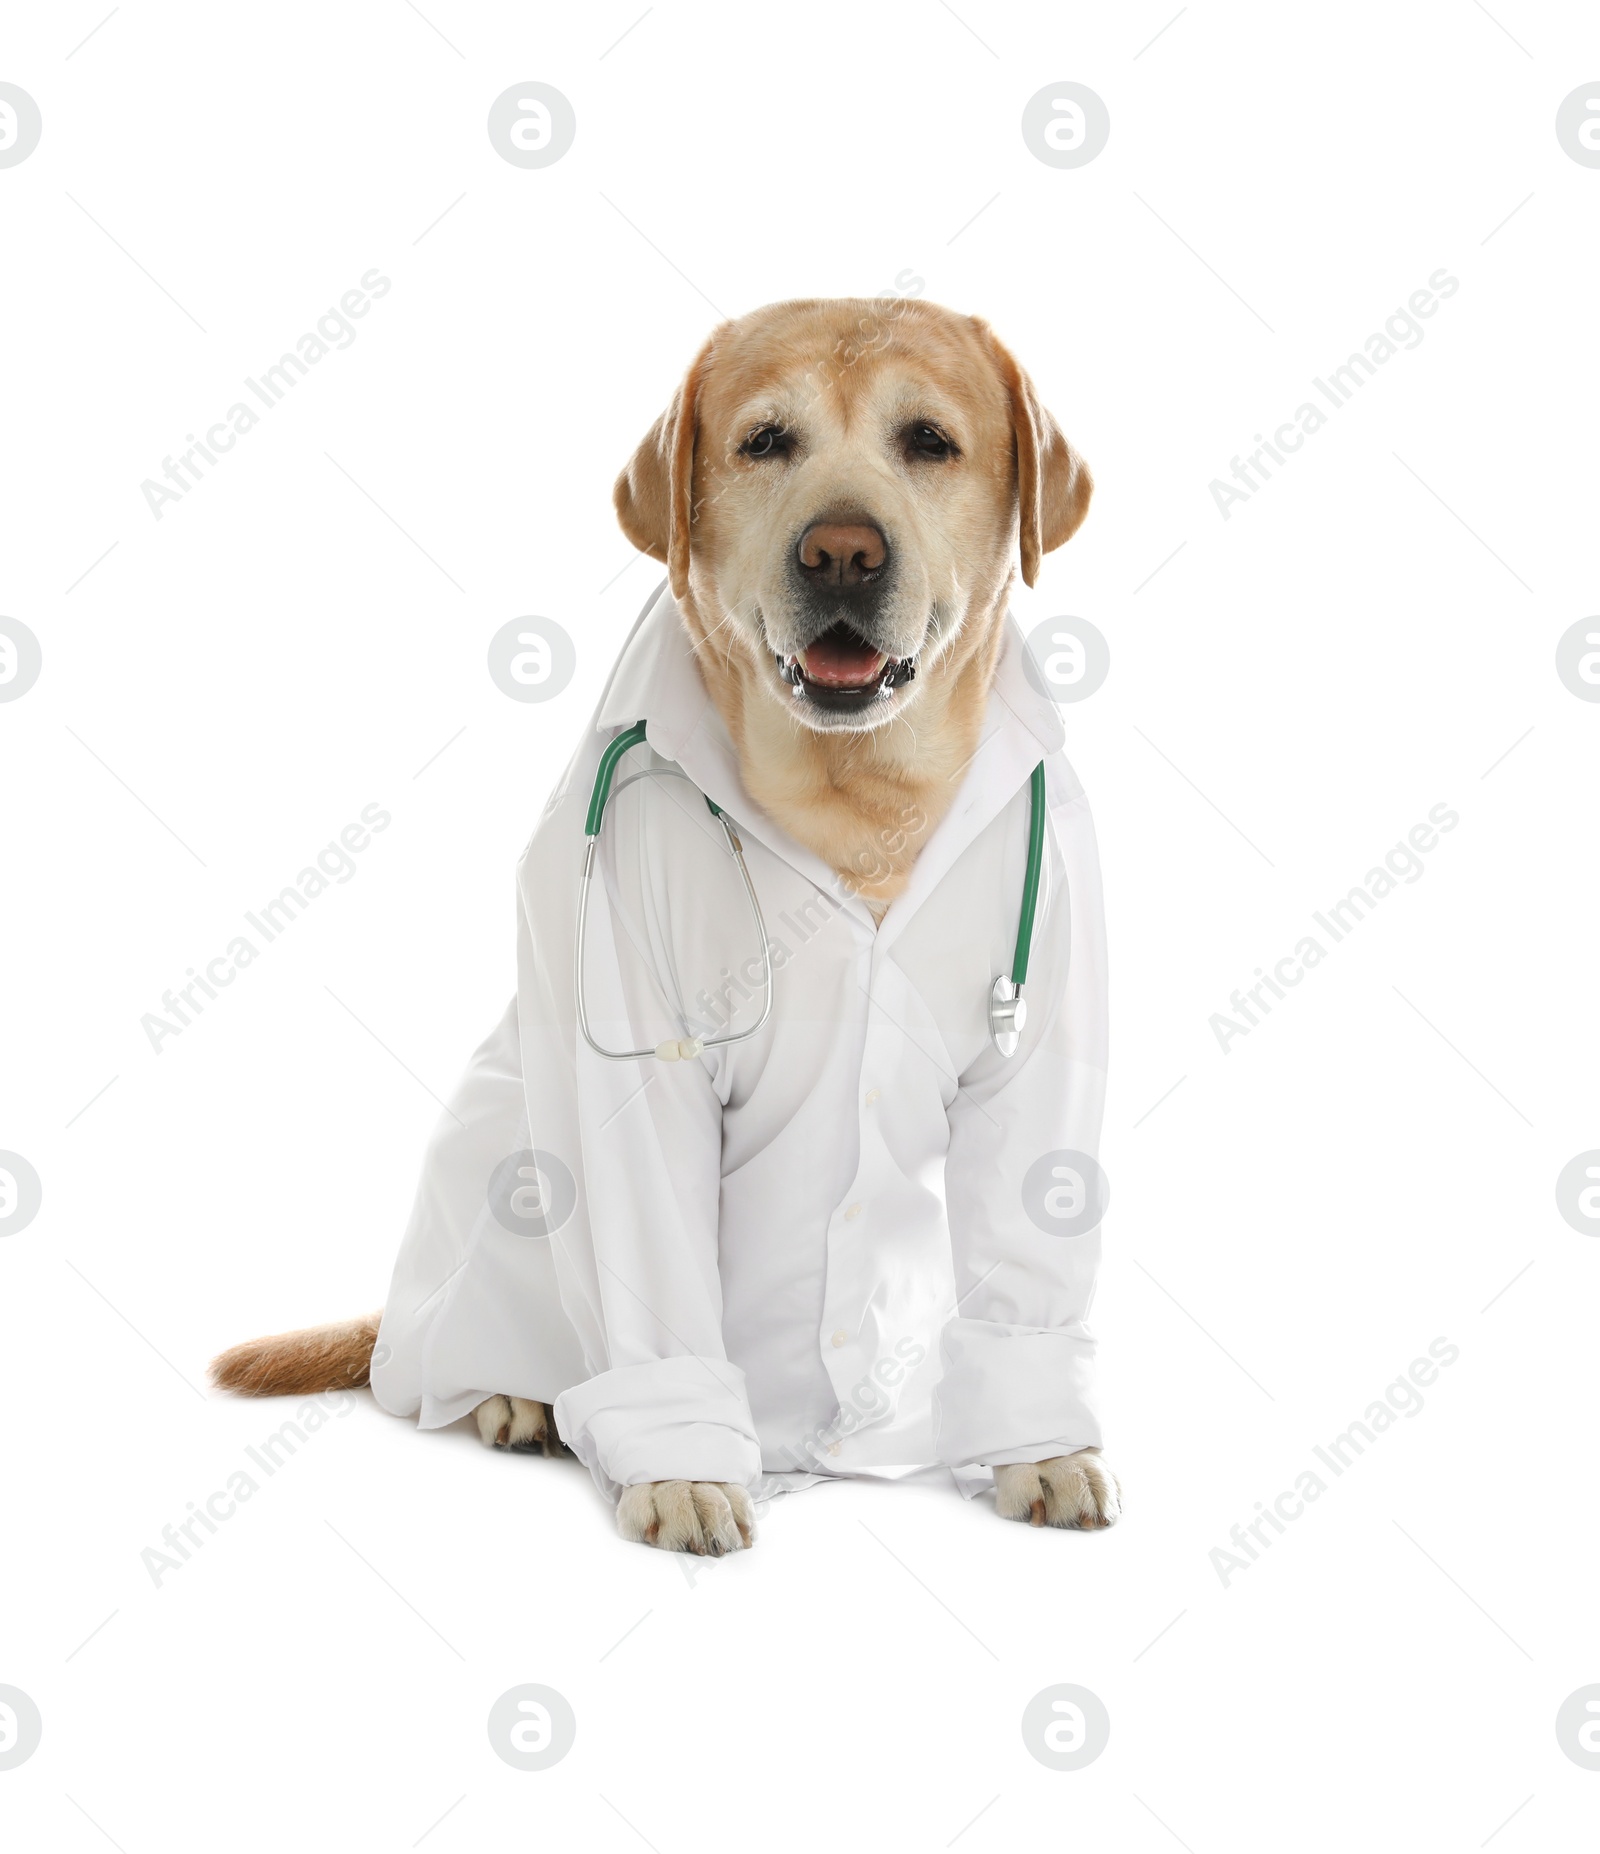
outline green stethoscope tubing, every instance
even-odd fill
[[[604,749],[597,770],[585,823],[586,849],[579,895],[575,979],[578,1024],[589,1046],[606,1060],[689,1059],[710,1048],[745,1040],[764,1026],[773,1004],[771,956],[758,899],[745,862],[740,841],[720,807],[701,793],[711,815],[718,820],[745,887],[762,948],[764,1004],[759,1020],[747,1030],[721,1038],[667,1041],[651,1049],[612,1052],[599,1044],[590,1032],[586,1013],[583,965],[587,901],[598,839],[617,764],[628,751],[646,741],[647,723],[642,720],[616,736]],[[1028,969],[1042,871],[1046,807],[1045,769],[1042,760],[1033,770],[1030,781],[1030,824],[1026,866],[1011,974],[994,980],[989,1010],[990,1034],[1003,1057],[1014,1054],[1026,1016],[1022,992]]]
[[[1026,979],[1042,869],[1046,804],[1045,770],[1042,760],[1032,772],[1030,786],[1030,826],[1027,859],[1017,937],[1012,965],[1011,981],[1019,992]]]

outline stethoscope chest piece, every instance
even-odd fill
[[[1027,1006],[1020,987],[1009,977],[1003,974],[995,978],[990,994],[989,1021],[991,1036],[1000,1055],[1009,1058],[1016,1052],[1025,1023]]]

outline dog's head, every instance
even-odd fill
[[[1031,586],[1042,554],[1066,542],[1084,518],[1093,484],[1088,469],[1038,402],[1031,381],[983,321],[915,300],[848,300],[786,302],[719,327],[616,482],[620,526],[636,548],[667,564],[674,596],[697,612],[716,650],[742,659],[746,676],[817,732],[878,727],[916,700],[921,677],[969,651],[974,624],[997,624],[1015,553]]]

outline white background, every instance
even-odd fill
[[[5,1590],[0,1673],[43,1713],[41,1750],[0,1779],[0,1824],[16,1848],[694,1848],[710,1842],[979,1849],[1071,1836],[1122,1849],[1578,1846],[1600,1789],[1556,1744],[1558,1704],[1600,1674],[1593,1592],[1594,1244],[1556,1214],[1556,1173],[1600,1138],[1593,1062],[1596,706],[1557,680],[1556,639],[1597,606],[1594,577],[1597,171],[1557,145],[1557,104],[1600,72],[1593,11],[1531,0],[1185,8],[903,4],[589,8],[282,0],[268,8],[125,4],[96,32],[97,5],[17,10],[0,65],[42,108],[39,149],[0,177],[6,389],[0,606],[42,640],[39,684],[0,712],[5,877],[0,1142],[38,1167],[45,1207],[0,1247]],[[1096,1316],[1125,1523],[1097,1537],[1012,1527],[943,1484],[827,1487],[774,1504],[753,1553],[689,1565],[626,1543],[578,1466],[486,1453],[464,1428],[422,1437],[360,1396],[158,1589],[139,1558],[294,1409],[200,1395],[206,1358],[232,1340],[378,1305],[440,1096],[513,990],[513,864],[658,568],[631,555],[610,516],[610,481],[717,317],[790,295],[874,294],[902,276],[996,323],[1097,475],[1090,519],[1015,605],[1022,623],[1080,613],[1111,640],[1111,678],[1066,720],[1102,838],[1113,962],[1107,1261]],[[159,1057],[139,1018],[373,801],[394,820],[337,885]],[[159,522],[139,488],[374,265],[394,286],[335,352]],[[1461,288],[1272,482],[1223,520],[1207,488],[1442,266]],[[1441,802],[1460,826],[1267,1020],[1223,1054],[1207,1022]],[[1461,1350],[1426,1398],[1226,1587],[1209,1558],[1441,1335]],[[575,1750],[539,1775],[497,1760],[484,1730],[495,1697],[530,1680],[558,1688],[577,1713]],[[1044,1769],[1018,1731],[1027,1700],[1057,1681],[1089,1686],[1110,1709],[1110,1748],[1079,1773]],[[575,637],[576,679],[548,705],[508,701],[484,667],[493,631],[537,612]],[[484,131],[492,99],[534,79],[572,99],[577,142],[547,170],[509,166]],[[1110,145],[1073,172],[1036,161],[1018,126],[1029,97],[1068,78],[1106,99]]]

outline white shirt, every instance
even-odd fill
[[[517,999],[474,1057],[434,1136],[393,1277],[371,1379],[383,1407],[442,1427],[496,1392],[553,1402],[561,1435],[611,1496],[632,1482],[677,1478],[743,1483],[948,1466],[968,1486],[1000,1462],[1042,1459],[1099,1443],[1088,1313],[1101,1248],[1099,1228],[1065,1237],[1028,1212],[1023,1180],[1048,1154],[1095,1154],[1102,1111],[1106,1033],[1104,931],[1094,831],[1055,707],[1024,675],[1021,634],[1010,620],[977,751],[881,925],[820,858],[795,842],[748,797],[725,726],[700,677],[680,615],[664,586],[636,624],[593,720],[521,859]],[[756,1036],[683,1062],[606,1062],[576,1032],[573,959],[586,810],[604,745],[642,718],[648,738],[618,765],[590,898],[585,973],[590,1029],[611,1050],[715,1032],[719,984],[736,1032],[760,1017],[759,944],[741,883],[701,793],[725,810],[743,842],[774,964],[772,1015]],[[1049,819],[1020,1050],[1002,1059],[987,1033],[992,979],[1010,972],[1025,872],[1031,772],[1044,759]]]

